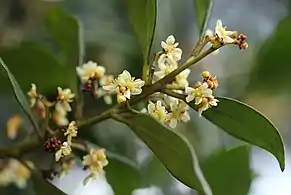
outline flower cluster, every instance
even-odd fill
[[[64,132],[64,137],[65,135],[67,139],[66,141],[62,143],[62,145],[59,150],[56,151],[55,156],[55,160],[58,161],[59,161],[62,157],[70,155],[72,151],[71,146],[72,142],[72,138],[77,136],[78,131],[78,128],[75,121],[72,121],[68,126],[65,133]]]
[[[30,170],[24,165],[17,160],[15,159],[9,158],[11,159],[0,159],[0,186],[7,186],[13,183],[17,186],[17,187],[22,189],[26,187],[27,183],[27,180],[30,178],[31,174]]]
[[[115,79],[108,85],[103,86],[103,89],[110,92],[115,92],[117,95],[117,102],[120,103],[124,102],[129,99],[130,99],[132,95],[137,95],[141,93],[142,91],[142,87],[143,87],[145,83],[143,80],[139,79],[135,79],[135,77],[132,77],[130,73],[126,70],[124,70],[121,74],[120,73],[116,79]]]
[[[105,150],[106,149],[91,149],[89,154],[83,157],[83,160],[82,164],[84,165],[85,169],[89,168],[90,173],[85,179],[83,183],[86,185],[88,181],[92,178],[93,179],[97,178],[99,176],[104,174],[104,172],[103,168],[108,165],[108,161],[106,157]]]
[[[203,79],[203,83],[198,81],[194,87],[189,87],[188,77],[190,73],[190,69],[186,69],[177,75],[176,74],[174,81],[168,85],[167,85],[174,93],[183,95],[186,97],[184,101],[180,99],[164,94],[160,97],[163,97],[154,103],[150,101],[148,105],[148,112],[151,116],[159,121],[164,124],[172,128],[176,127],[178,122],[186,122],[190,120],[190,117],[188,111],[189,108],[188,103],[192,101],[197,105],[199,114],[201,117],[202,112],[213,106],[217,106],[218,100],[215,99],[212,93],[212,91],[218,87],[218,82],[217,78],[212,76],[209,72],[205,71],[202,73]],[[170,35],[166,40],[161,43],[163,50],[163,54],[159,56],[158,63],[158,70],[154,72],[155,80],[153,81],[157,82],[164,77],[179,67],[178,66],[177,62],[181,59],[182,51],[179,47],[177,49],[178,43],[175,43],[175,39],[173,35]]]
[[[112,99],[111,97],[112,93],[109,93],[102,88],[104,86],[110,85],[112,83],[113,79],[113,75],[107,75],[105,74],[106,70],[105,67],[102,66],[92,61],[88,61],[88,62],[79,67],[76,68],[77,73],[79,76],[84,86],[84,90],[90,92],[93,96],[98,98],[103,97],[104,101],[108,104],[112,104]]]
[[[75,95],[69,88],[63,89],[60,87],[57,88],[57,96],[55,100],[53,101],[49,101],[42,95],[37,92],[37,88],[35,84],[31,84],[31,88],[29,92],[28,91],[28,95],[30,99],[30,104],[31,108],[36,108],[40,113],[42,119],[46,118],[49,113],[47,113],[47,109],[45,108],[49,108],[54,107],[54,108],[52,116],[48,116],[50,117],[54,120],[57,125],[61,126],[68,125],[69,122],[67,118],[67,113],[72,111],[71,105],[69,104],[73,102],[73,97],[74,99]]]
[[[203,83],[199,82],[197,82],[193,88],[191,87],[186,87],[185,90],[186,95],[187,93],[186,102],[188,103],[194,100],[195,105],[199,106],[198,107],[198,113],[201,117],[203,111],[206,111],[207,109],[217,105],[218,101],[213,95],[213,90],[217,88],[218,86],[218,82],[216,77],[212,77],[208,71],[204,71],[202,74],[203,78]]]
[[[208,29],[205,34],[205,41],[210,42],[214,45],[237,44],[235,45],[238,45],[240,49],[247,49],[248,47],[248,45],[246,41],[246,35],[242,34],[238,34],[238,32],[236,31],[230,31],[226,30],[227,27],[223,25],[221,20],[217,20],[214,33],[212,30]]]

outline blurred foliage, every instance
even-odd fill
[[[290,67],[291,57],[290,52],[288,49],[291,43],[291,17],[287,16],[286,18],[282,19],[270,37],[262,44],[255,60],[254,68],[251,74],[249,85],[249,90],[254,91],[258,90],[269,94],[280,93],[286,93],[290,95],[290,82],[289,75],[291,71],[291,65]]]

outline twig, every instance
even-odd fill
[[[156,63],[157,65],[158,60],[161,55],[162,54],[165,52],[161,51],[156,53],[155,54],[155,55],[153,63],[150,67],[150,68],[147,81],[147,85],[151,85],[152,83],[154,73],[156,68]]]
[[[135,114],[140,115],[145,114],[141,112],[132,108],[131,107],[128,101],[126,102],[127,108],[130,112],[131,112]]]
[[[171,90],[185,90],[185,87],[176,86],[167,84],[165,88]]]
[[[162,93],[164,93],[172,97],[174,97],[180,99],[184,101],[186,100],[186,95],[180,94],[168,89],[163,89]]]

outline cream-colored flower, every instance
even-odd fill
[[[187,87],[188,87],[189,83],[188,81],[188,77],[191,71],[189,70],[191,69],[186,69],[184,70],[179,74],[175,77],[175,80],[171,85],[184,88]]]
[[[69,142],[63,142],[62,146],[61,147],[55,154],[55,161],[58,162],[62,157],[70,155],[72,151],[71,147]]]
[[[58,96],[57,98],[58,102],[56,104],[55,109],[60,112],[70,112],[71,110],[70,104],[73,100],[74,96],[75,98],[75,94],[73,94],[71,90],[67,88],[68,89],[63,89],[60,87],[58,87]]]
[[[61,163],[61,170],[58,176],[60,178],[61,178],[68,174],[71,169],[72,171],[72,169],[76,164],[76,162],[74,158],[67,160]]]
[[[179,99],[178,103],[172,104],[170,105],[171,111],[167,116],[166,121],[166,122],[171,128],[175,128],[178,122],[182,121],[183,122],[188,122],[190,119],[189,113],[188,112],[189,106],[184,102],[180,100]]]
[[[166,112],[165,106],[163,106],[161,101],[159,100],[155,103],[154,103],[150,101],[148,105],[148,112],[150,115],[151,116],[161,122],[164,123],[165,119],[167,115],[167,110]]]
[[[209,98],[214,99],[214,96],[212,94],[212,90],[208,88],[208,85],[205,81],[203,84],[196,88],[186,87],[185,90],[186,95],[187,93],[186,102],[191,102],[189,101],[195,100],[195,104],[197,105],[201,103],[204,97],[205,98]]]
[[[79,67],[76,67],[77,74],[78,74],[81,79],[82,82],[85,83],[90,79],[94,79],[93,80],[102,78],[104,76],[105,72],[105,68],[92,61],[88,61],[88,62]]]
[[[12,183],[14,183],[18,188],[22,189],[26,187],[27,185],[27,180],[30,178],[31,174],[29,169],[24,165],[17,160],[15,159],[9,159],[6,165],[4,165],[4,167],[0,172],[0,185],[3,186],[7,186]]]
[[[77,136],[78,130],[78,128],[75,121],[74,121],[70,122],[70,123],[65,133],[64,134],[66,137],[67,135],[67,140],[70,144],[72,139],[72,138]]]
[[[174,61],[170,59],[167,59],[163,62],[165,63],[159,63],[158,65],[159,71],[157,71],[153,74],[159,79],[160,79],[164,77],[173,71],[177,68],[178,68],[177,62]]]
[[[207,109],[212,107],[217,106],[219,101],[217,99],[213,98],[203,98],[202,102],[197,106],[199,106],[198,111],[199,116],[202,116],[202,112],[207,110]]]
[[[62,111],[62,112],[57,111],[59,110],[54,110],[52,116],[53,121],[59,126],[65,126],[69,124],[69,121],[67,117],[67,112]]]
[[[112,75],[104,75],[104,76],[100,78],[99,82],[101,86],[105,86],[109,85],[113,82],[114,78],[114,76]]]
[[[131,95],[137,95],[141,93],[142,91],[142,89],[140,89],[144,86],[145,82],[144,81],[140,79],[136,79],[136,81],[134,77],[131,77],[130,73],[128,71],[124,70],[118,77],[117,79],[113,80],[111,84],[103,86],[103,89],[112,92],[116,92],[117,94],[117,99],[119,103],[126,101],[126,99],[130,99],[131,97]]]
[[[223,27],[222,21],[221,20],[217,20],[215,29],[215,33],[219,38],[219,39],[225,43],[233,43],[234,41],[234,39],[230,36],[233,36],[234,32],[235,31],[228,31],[226,30],[227,26]]]
[[[158,62],[160,64],[164,63],[167,58],[168,58],[174,61],[179,61],[181,58],[182,54],[182,50],[179,48],[177,48],[179,44],[180,43],[175,43],[175,39],[173,35],[169,35],[165,42],[163,41],[162,40],[161,45],[165,53],[160,56]]]
[[[31,84],[31,88],[29,92],[27,93],[30,98],[29,101],[30,99],[30,107],[34,107],[39,97],[39,95],[36,90],[37,90],[37,88],[35,84]]]
[[[104,172],[103,168],[108,165],[108,161],[106,157],[105,150],[106,149],[91,149],[89,154],[83,157],[83,161],[82,164],[86,167],[88,167],[90,171],[90,175],[84,180],[84,184],[86,184],[87,183],[89,178],[95,178],[99,176],[104,174]]]

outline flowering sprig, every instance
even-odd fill
[[[77,73],[83,86],[84,91],[90,92],[94,98],[104,98],[105,103],[112,104],[112,96],[116,95],[117,103],[119,104],[97,115],[87,119],[79,118],[70,122],[67,115],[75,109],[71,107],[76,95],[69,89],[57,88],[57,95],[54,100],[50,101],[44,96],[38,93],[36,85],[32,84],[31,89],[28,93],[30,100],[30,106],[34,109],[38,110],[42,119],[48,119],[48,123],[44,125],[45,134],[44,138],[45,142],[45,150],[55,154],[55,161],[62,166],[63,173],[67,173],[74,163],[65,163],[67,158],[74,158],[72,154],[72,150],[76,145],[75,141],[80,127],[84,125],[91,125],[99,122],[127,112],[132,112],[135,114],[146,114],[143,112],[135,111],[131,106],[143,100],[148,100],[147,113],[161,123],[171,128],[175,128],[180,123],[184,123],[190,121],[189,110],[189,105],[197,110],[200,117],[206,110],[219,105],[218,101],[215,97],[214,92],[219,86],[217,78],[212,76],[207,70],[201,74],[203,78],[194,85],[189,84],[188,78],[191,72],[190,67],[205,57],[226,45],[236,45],[241,49],[245,49],[249,46],[246,42],[246,36],[235,31],[226,30],[221,21],[218,20],[214,30],[208,30],[196,46],[192,54],[184,63],[180,63],[183,52],[173,35],[168,36],[165,41],[161,41],[161,51],[157,52],[148,72],[148,78],[141,79],[137,79],[130,74],[127,70],[123,70],[115,79],[113,75],[106,74],[106,68],[94,62],[90,61],[76,68]],[[85,179],[84,183],[104,173],[103,169],[108,163],[104,149],[97,150],[93,149],[83,158],[83,165],[90,170],[89,176]],[[51,120],[59,127],[56,129],[51,129]],[[157,97],[154,100],[149,98],[153,96]]]

